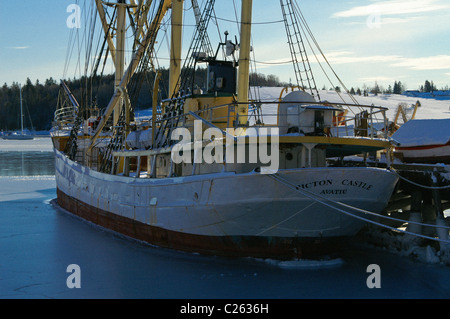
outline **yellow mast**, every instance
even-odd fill
[[[117,4],[117,19],[116,44],[115,67],[115,88],[118,88],[119,86],[125,71],[125,47],[126,25],[126,13],[127,5],[124,0],[119,0]],[[117,103],[114,109],[113,121],[113,125],[116,126],[119,120],[120,112],[123,105],[123,98],[121,98],[119,103]]]
[[[248,122],[248,102],[249,80],[250,53],[251,39],[252,8],[252,0],[242,0],[241,17],[241,28],[240,51],[239,61],[238,82],[238,102],[240,103],[238,107],[238,120],[239,126],[247,126]]]
[[[162,19],[168,10],[172,1],[170,0],[161,0],[160,7],[161,11],[154,19],[150,25],[145,36],[144,35],[143,40],[135,54],[134,53],[127,71],[124,74],[120,82],[119,87],[124,88],[126,87],[132,75],[137,68],[145,52],[149,47],[153,47],[156,41],[156,36]],[[87,150],[90,153],[96,141],[107,121],[112,114],[115,107],[123,96],[123,89],[117,88],[107,107],[97,128],[91,140]]]
[[[170,67],[169,80],[169,97],[171,97],[178,92],[179,88],[178,80],[181,73],[182,35],[183,13],[183,8],[184,0],[172,0],[171,31]]]
[[[113,61],[115,61],[116,60],[115,55],[116,48],[113,42],[111,34],[109,30],[109,25],[107,21],[106,20],[106,15],[104,10],[103,5],[101,0],[95,0],[97,8],[98,13],[100,18],[107,42],[110,50],[109,50]]]

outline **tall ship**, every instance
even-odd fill
[[[62,82],[52,133],[56,166],[57,204],[68,212],[118,233],[153,245],[184,251],[217,255],[288,259],[314,256],[334,251],[358,233],[373,215],[383,213],[399,179],[389,167],[393,146],[388,136],[385,108],[354,103],[331,103],[321,100],[306,52],[305,21],[296,1],[279,0],[281,20],[270,25],[285,28],[287,48],[271,48],[275,57],[291,55],[292,74],[296,83],[278,91],[276,96],[266,100],[255,94],[259,87],[250,85],[257,50],[254,29],[261,21],[252,21],[253,13],[264,8],[254,6],[253,0],[244,0],[240,6],[235,2],[171,0],[107,1],[95,0],[85,11],[93,14],[83,20],[90,23],[84,30],[87,52],[84,56],[95,57],[83,68],[87,71],[80,81],[83,86],[75,91],[67,80]],[[108,103],[98,106],[95,84],[100,82],[106,61],[114,61],[114,87]],[[364,158],[381,154],[386,158],[388,169],[364,166]],[[220,14],[225,11],[235,13],[236,35],[219,28],[221,22],[231,23]],[[349,167],[341,160],[346,156],[360,156],[362,165]],[[151,117],[139,117],[136,106],[140,103],[151,109]],[[161,64],[168,61],[168,88],[163,88],[165,69]],[[94,37],[94,22],[98,22],[103,35]],[[183,47],[183,36],[190,32],[188,45]],[[168,45],[167,55],[159,56],[166,41]],[[218,34],[213,38],[211,29]]]

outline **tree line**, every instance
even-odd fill
[[[352,87],[350,90],[350,94],[355,95],[360,95],[366,96],[370,93],[376,95],[381,94],[401,94],[407,90],[407,85],[399,81],[395,81],[393,85],[388,85],[387,89],[380,85],[379,85],[376,80],[373,86],[363,85],[362,88],[357,87],[356,89]],[[433,82],[433,81],[426,80],[424,84],[419,87],[418,91],[420,92],[427,93],[436,91],[440,91]],[[439,89],[442,91],[449,91],[449,86],[447,85]],[[333,89],[340,92],[342,88],[337,87]]]
[[[356,86],[356,90],[353,86],[348,92],[353,95],[366,96],[370,93],[376,95],[383,93],[384,94],[402,94],[406,89],[406,85],[399,81],[395,81],[394,85],[389,85],[388,88],[385,88],[376,81],[373,86],[367,86],[365,83],[361,88]],[[330,88],[330,90],[334,90],[341,93],[341,89],[338,85],[334,88]]]
[[[55,110],[57,106],[60,87],[60,82],[52,78],[46,79],[42,84],[38,79],[34,84],[28,77],[24,86],[22,84],[22,93],[24,126],[28,129],[33,129],[38,131],[51,129]],[[114,91],[114,75],[106,75],[102,76],[76,78],[64,80],[80,105],[96,105],[101,109],[107,106]],[[21,124],[20,115],[20,84],[13,81],[12,85],[4,84],[0,89],[0,131],[10,131],[20,129]],[[136,110],[150,108],[152,104],[152,93],[155,74],[151,72],[133,75],[136,79],[128,88],[131,100]],[[281,82],[277,76],[257,73],[250,73],[250,86],[284,86],[287,84]],[[161,68],[161,98],[167,98],[169,75],[169,69]],[[200,88],[206,87],[206,69],[198,68],[196,72],[194,85]]]
[[[28,77],[25,85],[22,86],[23,115],[24,121],[24,126],[29,129],[33,128],[37,130],[49,130],[55,109],[59,90],[59,86],[52,78],[48,79],[42,84],[37,80],[34,85]],[[18,83],[13,82],[10,87],[5,83],[0,89],[0,130],[16,130],[20,128],[21,124],[20,113],[20,88]]]
[[[29,129],[42,130],[47,130],[51,128],[52,122],[57,105],[60,88],[60,83],[52,78],[47,79],[41,84],[38,79],[34,84],[28,77],[26,83],[22,87],[24,126]],[[83,77],[76,79],[64,80],[78,101],[80,105],[96,105],[101,109],[107,106],[114,91],[114,75]],[[20,89],[18,83],[13,82],[9,87],[6,83],[0,88],[0,130],[7,131],[20,129]],[[155,73],[135,74],[136,81],[131,81],[132,85],[128,89],[135,110],[147,109],[152,107],[152,92]],[[402,94],[406,89],[406,85],[399,81],[395,81],[393,85],[385,88],[377,83],[370,87],[366,85],[350,89],[350,93],[354,95],[383,94]],[[277,76],[258,73],[250,73],[250,85],[255,86],[281,87],[289,85],[280,81]],[[201,68],[196,70],[193,86],[204,88],[206,84],[206,69]],[[161,68],[161,99],[167,98],[169,70]],[[435,84],[431,81],[426,80],[424,84],[418,89],[422,92],[430,92],[437,91]],[[336,87],[329,90],[341,91],[340,87]],[[448,85],[441,90],[449,90]]]

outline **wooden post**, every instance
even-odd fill
[[[130,158],[129,156],[125,156],[124,159],[124,164],[123,175],[125,176],[129,176],[130,168]]]
[[[421,223],[422,221],[422,213],[421,215],[422,207],[422,193],[420,190],[416,190],[411,192],[411,204],[410,215],[409,220],[412,222],[416,222],[414,223],[409,223],[408,222],[407,230],[413,233],[420,234],[422,233],[422,226],[417,224],[415,224],[416,223]]]
[[[444,219],[443,209],[439,191],[436,187],[438,186],[436,182],[438,179],[438,174],[434,172],[431,175],[431,184],[434,188],[435,187],[433,190],[432,188],[433,201],[435,206],[436,214],[436,218],[440,218]]]
[[[151,178],[152,176],[152,156],[147,156],[147,178]]]
[[[447,228],[443,228],[443,226],[447,226],[446,224],[439,190],[435,188],[432,191],[434,205],[436,212],[436,232],[439,239],[447,241],[449,237],[449,231]],[[449,245],[440,241],[440,246],[441,254],[447,257],[449,250]],[[431,176],[432,180],[431,183],[433,187],[437,187],[437,183],[438,177],[437,173],[433,173]]]
[[[136,177],[139,178],[140,178],[141,168],[141,156],[138,156],[137,158],[137,162]]]

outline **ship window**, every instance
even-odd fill
[[[315,111],[314,128],[314,132],[318,134],[319,134],[323,133],[324,127],[324,111],[322,110],[317,110]]]

